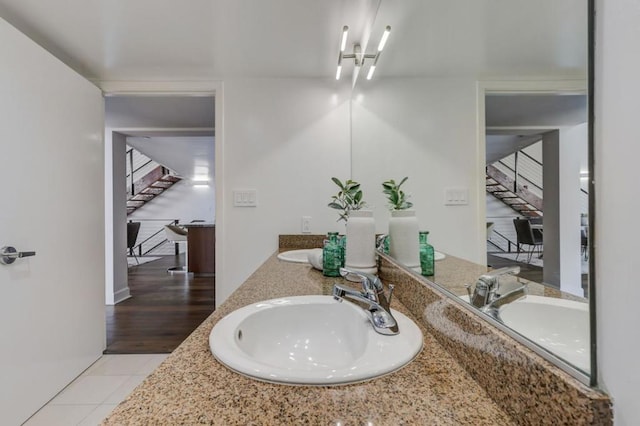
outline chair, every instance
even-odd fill
[[[188,231],[180,226],[174,225],[165,225],[164,228],[165,235],[168,241],[172,243],[176,244],[176,255],[180,254],[179,253],[178,244],[182,242],[187,242]],[[168,268],[167,272],[171,274],[180,273],[187,273],[187,269],[186,266],[181,266],[177,267]]]
[[[135,247],[141,224],[140,222],[127,222],[127,248],[129,251],[129,256],[134,256],[137,264],[139,265],[139,261],[135,253],[134,247]]]
[[[527,262],[530,263],[535,249],[538,248],[538,252],[541,253],[541,247],[543,243],[542,233],[534,233],[529,220],[517,218],[513,220],[517,236],[517,241],[518,253],[515,260],[517,261],[522,247],[524,244],[531,246]]]
[[[493,222],[486,222],[486,238],[487,240],[491,240],[491,238],[493,231],[495,227],[495,223]]]

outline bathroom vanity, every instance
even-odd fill
[[[416,424],[489,425],[535,424],[612,424],[611,405],[607,396],[582,384],[490,325],[481,321],[456,302],[449,300],[408,271],[401,268],[388,258],[381,258],[380,275],[384,283],[396,284],[392,308],[409,316],[421,327],[424,339],[422,352],[410,363],[396,372],[367,382],[333,387],[313,386],[292,386],[262,382],[231,371],[215,360],[210,351],[208,339],[213,326],[226,315],[239,308],[258,301],[294,295],[330,295],[335,282],[354,286],[341,278],[327,278],[307,264],[288,263],[277,259],[277,253],[272,256],[173,352],[105,421],[105,425],[142,424],[371,424],[379,425]],[[468,271],[470,277],[477,276],[479,266],[450,256],[438,264],[444,270]],[[288,248],[306,248],[289,243]]]

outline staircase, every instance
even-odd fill
[[[131,148],[126,152],[129,158],[128,169],[134,171],[127,174],[127,181],[130,182],[136,178],[136,174],[145,173],[142,177],[129,184],[127,195],[127,216],[136,210],[155,198],[172,186],[181,180],[181,178],[172,173],[169,169],[159,164],[154,162],[135,149]]]
[[[543,208],[543,199],[531,191],[524,185],[519,184],[516,181],[491,164],[486,170],[486,191],[506,204],[514,210],[521,216],[530,218],[541,217]]]

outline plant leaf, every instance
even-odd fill
[[[335,177],[332,177],[331,180],[339,187],[343,190],[344,190],[344,187],[340,180]]]

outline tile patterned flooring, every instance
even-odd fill
[[[99,425],[110,412],[168,356],[168,354],[134,354],[132,355],[104,355],[23,424],[27,426],[66,426],[79,425],[84,426]]]

